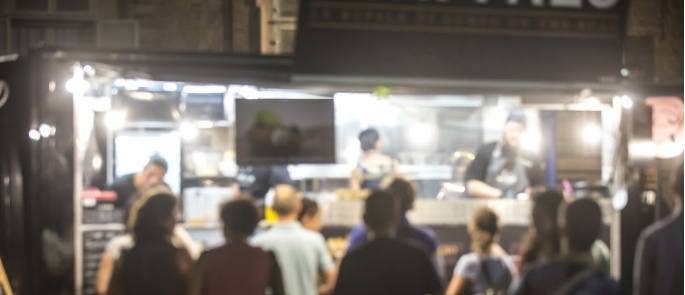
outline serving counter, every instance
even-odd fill
[[[508,253],[515,255],[520,251],[521,244],[528,230],[532,202],[528,200],[502,199],[504,200],[459,199],[441,200],[420,198],[415,201],[414,209],[408,212],[408,218],[412,224],[432,230],[440,243],[438,254],[443,262],[444,268],[443,272],[448,278],[454,266],[461,255],[470,251],[470,241],[467,229],[467,224],[472,213],[481,206],[487,206],[494,209],[500,215],[500,235],[499,242]],[[336,259],[340,259],[344,255],[347,244],[346,239],[349,232],[352,228],[362,223],[363,205],[363,200],[337,200],[333,197],[319,195],[318,198],[322,213],[323,234],[327,239],[330,249]],[[614,211],[609,200],[600,200],[600,205],[602,209],[604,225],[601,234],[601,238],[607,245],[611,245],[610,240]]]
[[[472,212],[481,206],[487,206],[494,209],[499,215],[501,225],[509,225],[528,226],[531,206],[531,202],[527,200],[501,199],[493,200],[469,199],[461,199],[441,200],[420,198],[415,201],[414,209],[408,212],[408,219],[414,224],[424,226],[451,226],[466,225]],[[322,223],[326,226],[354,226],[362,223],[363,200],[332,200],[325,198],[319,198],[319,204],[322,209]],[[609,225],[613,211],[611,204],[608,200],[600,200],[605,225]]]

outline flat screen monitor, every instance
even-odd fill
[[[313,163],[335,163],[335,132],[333,99],[237,99],[235,104],[236,122],[236,153],[238,165],[273,165]]]

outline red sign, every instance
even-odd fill
[[[685,144],[683,130],[683,102],[681,98],[677,97],[651,97],[647,99],[647,104],[652,107],[652,139],[656,147],[656,158],[671,158],[683,153],[684,145]]]

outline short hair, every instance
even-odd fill
[[[574,252],[583,252],[590,251],[593,244],[599,237],[601,231],[602,221],[602,216],[601,209],[595,200],[588,198],[582,198],[572,202],[566,207],[564,217],[564,232],[568,241],[570,250]]]
[[[302,221],[302,219],[306,216],[313,216],[317,214],[319,210],[318,203],[315,201],[308,198],[303,198],[301,201],[302,206],[300,211],[298,215],[298,220]]]
[[[166,160],[161,156],[159,154],[155,154],[150,157],[145,167],[152,165],[154,165],[162,168],[166,173],[168,169],[168,164]]]
[[[396,225],[399,217],[399,208],[397,199],[387,192],[382,190],[376,190],[369,195],[365,201],[364,215],[363,217],[365,225],[373,232],[380,232],[385,231]]]
[[[482,253],[487,253],[490,248],[495,241],[496,236],[499,232],[499,217],[495,211],[485,206],[482,206],[476,210],[472,216],[468,226],[469,235],[471,239],[472,248],[475,252]]]
[[[362,151],[367,151],[371,150],[375,148],[376,144],[380,138],[379,132],[376,129],[372,128],[368,128],[359,133],[358,138],[359,139]]]
[[[525,114],[522,110],[518,109],[513,109],[515,110],[510,111],[506,119],[506,122],[514,122],[519,123],[525,126],[527,124],[527,120]]]
[[[280,184],[274,187],[274,192],[275,194],[273,203],[272,208],[279,216],[285,216],[291,214],[296,210],[297,210],[300,203],[300,197],[296,190],[292,185],[284,184]]]
[[[220,211],[220,216],[224,226],[224,232],[226,233],[231,232],[246,236],[250,236],[254,231],[257,226],[259,219],[258,209],[250,199],[240,197],[222,204]]]
[[[387,192],[399,199],[401,212],[404,213],[410,210],[413,206],[416,196],[416,187],[414,183],[404,178],[400,177],[394,177],[388,186],[385,188]]]

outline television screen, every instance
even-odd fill
[[[313,163],[335,163],[335,132],[333,99],[237,99],[235,107],[236,119],[236,149],[238,165],[271,165]]]

